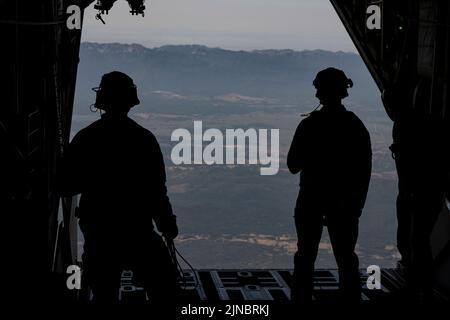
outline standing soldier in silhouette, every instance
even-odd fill
[[[65,156],[64,167],[63,188],[65,195],[81,194],[79,206],[79,224],[85,239],[83,259],[83,278],[92,289],[95,302],[118,301],[121,274],[123,270],[133,270],[134,274],[146,289],[151,301],[162,301],[165,305],[176,297],[176,269],[171,262],[169,253],[161,238],[154,230],[153,222],[166,239],[173,240],[178,234],[176,222],[167,194],[165,168],[159,144],[153,134],[136,123],[127,116],[130,109],[140,103],[135,86],[131,78],[123,73],[116,71],[103,75],[99,88],[93,88],[97,95],[95,107],[105,112],[100,119],[79,132],[72,140]]]
[[[312,300],[314,266],[322,233],[323,225],[327,226],[335,258],[338,266],[341,294],[346,301],[359,301],[361,297],[361,286],[359,276],[359,261],[354,251],[358,236],[358,224],[365,202],[371,174],[371,146],[369,133],[359,118],[342,105],[341,100],[348,96],[347,89],[354,85],[346,76],[343,71],[333,68],[328,68],[318,73],[313,83],[317,91],[316,95],[323,107],[318,111],[314,111],[299,124],[289,150],[287,162],[291,174],[301,173],[300,190],[295,209],[295,221],[298,239],[298,250],[294,259],[295,268],[294,272],[293,299],[304,304]]]
[[[392,152],[395,160],[398,178],[397,217],[398,226],[397,233],[397,246],[401,256],[399,267],[405,277],[407,298],[424,303],[431,302],[433,298],[432,290],[434,279],[433,257],[431,247],[431,236],[440,214],[444,210],[446,191],[448,194],[448,181],[450,164],[449,125],[448,117],[432,113],[430,109],[430,101],[431,83],[422,77],[415,88],[414,100],[411,108],[403,108],[394,117]],[[407,106],[401,91],[394,88],[388,94],[392,104]]]

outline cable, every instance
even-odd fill
[[[175,251],[178,255],[188,266],[193,273],[194,274],[195,282],[195,288],[197,288],[198,287],[200,283],[195,269],[193,267],[181,254],[175,246],[174,245]]]
[[[194,268],[187,260],[178,250],[175,246],[174,242],[175,241],[164,238],[164,240],[169,251],[169,255],[177,270],[180,281],[182,281],[184,286],[183,289],[186,289],[187,285],[186,284],[186,278],[183,271],[182,267],[177,258],[177,254],[182,260],[182,261],[186,263],[192,272],[194,276],[195,282],[195,288],[198,288],[200,284],[196,271]]]
[[[183,271],[180,264],[179,263],[176,256],[176,249],[172,240],[165,239],[165,242],[167,247],[169,251],[170,259],[171,257],[172,262],[177,270],[179,280],[182,282],[183,282],[183,289],[187,288],[186,287],[186,283]]]
[[[170,257],[178,272],[178,277],[182,280],[184,276],[180,265],[178,262],[176,255],[176,250],[173,241],[168,239],[164,238],[167,248],[168,248]]]
[[[322,104],[319,104],[318,106],[314,108],[311,112],[307,113],[303,113],[302,112],[301,117],[307,117],[311,115],[311,113],[312,113],[314,112],[322,106]]]

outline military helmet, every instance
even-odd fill
[[[136,86],[131,78],[123,72],[116,71],[104,74],[102,77],[99,87],[93,89],[97,95],[95,104],[95,108],[107,111],[117,108],[126,110],[136,105],[140,104],[140,100],[138,99]]]
[[[319,72],[313,82],[313,84],[317,90],[316,97],[321,98],[337,98],[342,99],[348,96],[348,92],[347,89],[353,87],[353,81],[346,76],[342,70],[330,67]]]

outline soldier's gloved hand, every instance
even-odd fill
[[[161,224],[159,229],[164,237],[169,240],[172,240],[176,238],[178,234],[178,228],[176,222],[176,217],[177,216],[173,215],[169,217]]]

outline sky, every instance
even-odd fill
[[[296,50],[317,49],[357,52],[332,6],[328,0],[147,0],[145,16],[131,16],[127,2],[123,0],[118,0],[108,15],[104,17],[106,25],[95,19],[96,10],[93,9],[93,3],[85,12],[83,35],[83,41],[104,42],[138,43],[148,47],[155,47],[171,44],[197,44],[235,50],[272,49],[292,49]]]

